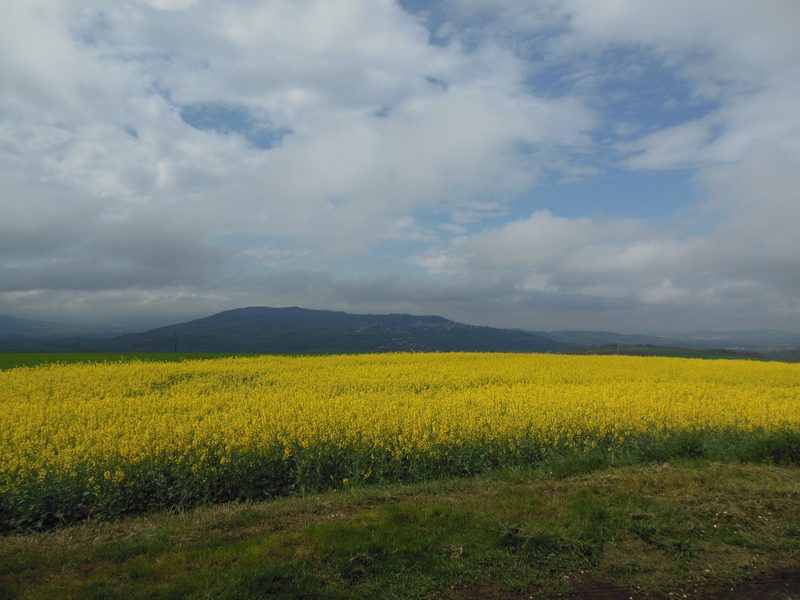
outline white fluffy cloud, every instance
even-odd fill
[[[625,131],[626,139],[613,145],[622,166],[637,171],[683,170],[691,173],[702,202],[667,222],[559,218],[545,211],[466,236],[419,256],[418,261],[432,270],[455,273],[464,281],[494,277],[509,281],[521,294],[507,296],[512,304],[526,299],[544,293],[564,298],[577,297],[626,301],[629,317],[609,316],[616,327],[625,327],[651,319],[650,328],[686,325],[728,327],[758,323],[797,328],[800,243],[796,230],[800,208],[795,190],[800,182],[800,118],[795,107],[800,99],[800,6],[787,2],[750,3],[600,2],[578,0],[543,6],[561,16],[551,21],[558,30],[542,55],[552,63],[572,61],[581,68],[573,73],[576,89],[600,95],[605,79],[619,77],[614,63],[604,63],[604,51],[637,52],[660,64],[688,88],[690,102],[709,102],[706,113],[669,126],[656,127],[650,122],[631,127],[615,113],[606,114],[609,127]],[[543,4],[526,10],[518,3],[499,0],[491,4],[495,27],[504,27],[519,39],[541,30],[542,22],[524,17],[542,15]],[[467,15],[477,15],[488,6],[462,1],[454,3]],[[627,93],[637,94],[635,78],[628,82]],[[596,310],[598,323],[612,311]],[[682,316],[664,310],[672,305]],[[594,74],[583,73],[593,64]]]
[[[22,187],[3,206],[18,216],[3,221],[8,229],[16,229],[18,219],[29,219],[23,198],[28,195],[18,174],[28,172],[37,185],[74,186],[76,193],[91,197],[99,219],[126,219],[155,210],[203,236],[244,232],[301,237],[306,245],[318,240],[330,252],[360,250],[389,233],[393,220],[419,209],[462,207],[487,198],[502,203],[503,196],[528,188],[535,178],[536,165],[514,151],[517,144],[575,144],[592,124],[592,115],[575,100],[554,101],[533,97],[524,91],[514,57],[492,46],[470,54],[458,48],[429,46],[425,28],[391,2],[151,3],[63,3],[58,14],[49,13],[48,3],[14,2],[5,5],[3,47],[5,90],[2,101],[3,167]],[[242,136],[192,128],[181,117],[181,107],[199,105],[239,107],[262,125],[290,132],[281,145],[268,151],[251,147]],[[47,211],[37,211],[36,220],[42,228],[57,228]]]
[[[474,321],[540,328],[542,318],[586,327],[612,313],[616,327],[633,328],[670,307],[726,320],[785,325],[797,316],[799,236],[794,233],[800,207],[795,195],[800,169],[800,35],[800,9],[792,2],[535,2],[450,0],[415,14],[390,0],[207,2],[186,0],[64,1],[9,0],[0,7],[0,312],[42,317],[57,308],[72,315],[191,314],[243,304],[300,304],[369,310],[437,311]],[[589,178],[609,167],[640,172],[681,170],[692,175],[702,202],[667,223],[641,217],[565,218],[556,203],[545,210],[525,209],[525,196],[543,179]],[[619,73],[606,54],[615,47],[647,57],[686,88],[680,103],[707,103],[710,109],[669,124],[613,112],[603,83],[622,80],[628,97],[644,93],[635,80],[648,67],[632,63]],[[561,74],[549,88],[541,83],[551,68]],[[620,311],[640,311],[640,321],[626,322]],[[683,326],[676,313],[664,318],[665,326]],[[608,142],[606,131],[625,132]]]

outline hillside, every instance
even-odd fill
[[[800,334],[767,330],[720,332],[701,331],[673,334],[622,334],[604,331],[531,331],[467,325],[438,316],[421,316],[405,314],[353,314],[339,311],[286,308],[252,307],[224,311],[207,317],[136,333],[121,334],[71,325],[30,320],[0,315],[0,352],[139,352],[172,353],[176,351],[183,353],[245,353],[311,354],[410,351],[463,351],[542,352],[654,355],[708,358],[741,358],[797,361],[800,356]]]
[[[170,352],[176,349],[180,352],[265,353],[342,353],[416,351],[494,351],[517,352],[557,352],[569,350],[570,346],[530,332],[466,325],[438,316],[419,316],[404,314],[372,315],[288,307],[284,308],[252,307],[225,311],[208,317],[138,333],[87,342],[89,349],[105,351]]]

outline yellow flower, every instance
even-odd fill
[[[175,471],[197,478],[215,478],[235,461],[248,460],[247,465],[267,464],[306,465],[310,474],[321,461],[353,469],[330,477],[346,486],[354,478],[380,478],[384,463],[401,464],[410,470],[441,458],[454,462],[503,453],[512,459],[529,449],[568,448],[580,452],[599,447],[618,448],[645,435],[657,440],[678,432],[733,431],[763,434],[781,431],[800,432],[800,364],[769,362],[604,356],[454,353],[450,354],[395,354],[301,357],[263,356],[180,362],[53,365],[0,371],[0,490],[10,493],[23,485],[40,485],[46,478],[81,479],[93,490],[97,479],[121,485],[133,474],[155,471],[137,466],[167,464]]]

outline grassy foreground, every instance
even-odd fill
[[[648,597],[791,598],[800,592],[800,471],[797,467],[686,461],[670,464],[618,468],[568,475],[549,472],[557,465],[531,470],[507,470],[476,478],[407,485],[371,486],[258,503],[235,503],[195,509],[177,514],[159,513],[107,522],[93,522],[44,533],[0,536],[0,598],[413,598],[643,598]]]

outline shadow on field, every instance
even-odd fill
[[[684,592],[673,592],[666,598],[701,598],[707,600],[748,600],[752,599],[769,600],[789,600],[800,599],[800,571],[781,571],[772,575],[733,585],[688,589]],[[587,573],[583,573],[573,578],[571,582],[574,591],[569,597],[573,600],[635,600],[647,597],[634,591],[624,589]]]

